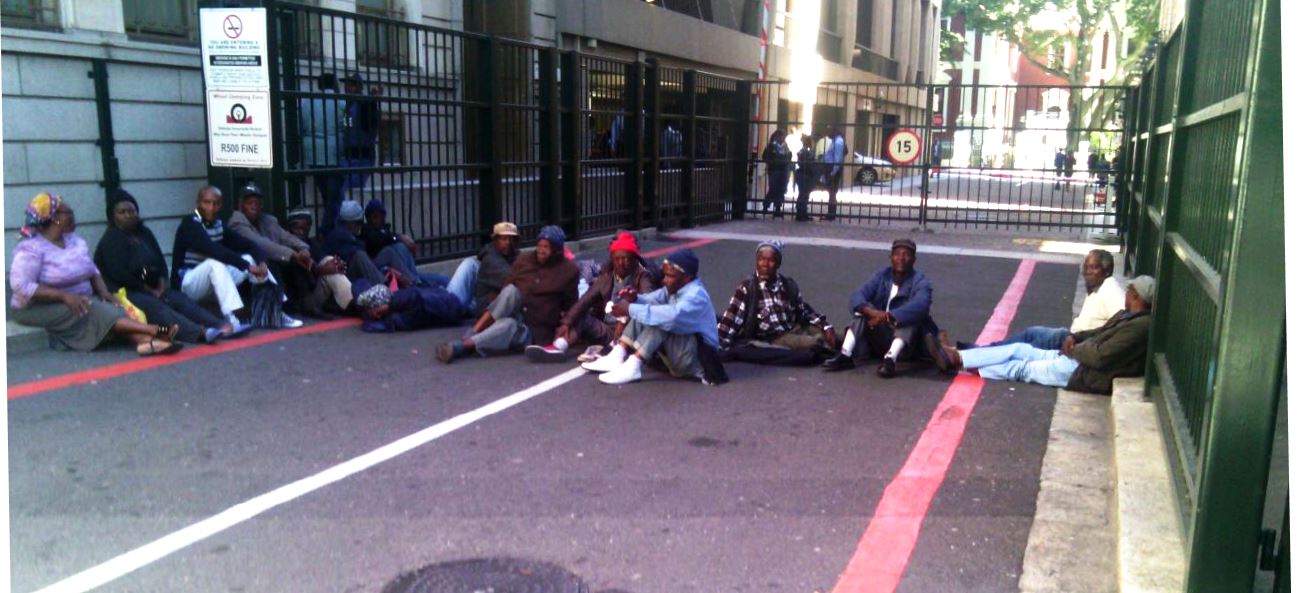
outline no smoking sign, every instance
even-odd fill
[[[905,165],[910,164],[917,160],[922,153],[922,142],[917,132],[910,129],[903,129],[897,131],[890,136],[886,144],[886,150],[888,159],[899,165]]]

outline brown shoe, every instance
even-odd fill
[[[454,360],[455,356],[453,344],[446,342],[437,346],[435,350],[435,355],[438,360],[445,364],[449,364]]]

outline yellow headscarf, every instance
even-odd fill
[[[23,236],[29,238],[34,236],[40,232],[40,228],[47,225],[52,219],[54,214],[62,203],[62,199],[59,195],[46,192],[41,192],[30,201],[25,210],[25,224],[19,231]]]

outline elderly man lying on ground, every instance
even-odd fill
[[[988,345],[995,346],[1016,343],[1025,343],[1039,349],[1050,350],[1060,349],[1065,339],[1073,333],[1096,329],[1102,326],[1114,315],[1123,309],[1125,302],[1125,291],[1113,276],[1114,262],[1112,254],[1106,250],[1096,249],[1089,252],[1084,261],[1082,273],[1087,292],[1080,312],[1069,327],[1031,326],[1003,340]],[[962,349],[972,348],[977,346],[960,342],[956,346]]]
[[[647,270],[641,257],[639,247],[633,235],[622,232],[609,245],[610,258],[589,288],[572,307],[565,312],[561,323],[555,332],[555,341],[548,345],[533,344],[526,349],[527,358],[534,362],[562,362],[566,360],[566,351],[571,344],[581,343],[592,345],[591,350],[601,353],[619,339],[625,324],[610,313],[610,306],[628,301],[634,295],[650,293],[657,288],[654,276]]]
[[[723,359],[761,364],[803,366],[816,364],[833,356],[836,339],[833,329],[825,316],[820,314],[803,298],[796,281],[779,272],[783,256],[783,242],[767,241],[759,244],[756,251],[756,272],[739,284],[718,324],[719,341]]]
[[[548,344],[552,342],[563,313],[576,303],[579,271],[574,263],[564,257],[565,233],[558,226],[546,226],[540,230],[535,250],[519,255],[513,265],[508,282],[475,323],[471,334],[458,342],[443,343],[436,348],[436,357],[447,365],[457,358],[475,352],[483,357],[521,351],[528,345],[534,343]]]
[[[890,258],[890,265],[876,272],[851,298],[851,309],[855,319],[846,332],[839,354],[822,364],[825,371],[840,371],[855,367],[854,358],[859,354],[871,354],[882,357],[883,361],[876,371],[881,378],[895,377],[897,361],[917,358],[916,346],[922,341],[928,355],[937,361],[939,350],[936,340],[937,327],[930,315],[932,300],[932,287],[925,275],[915,269],[917,246],[911,239],[898,239],[893,242]]]
[[[601,373],[598,380],[606,384],[623,384],[641,380],[643,364],[655,360],[663,364],[666,371],[676,377],[698,380],[708,385],[717,385],[729,381],[719,357],[715,313],[710,297],[698,277],[699,260],[689,248],[680,248],[669,254],[663,264],[663,287],[650,293],[636,296],[613,306],[611,312],[615,317],[630,317],[618,344],[606,355],[581,365],[587,370]]]
[[[1156,284],[1151,276],[1139,276],[1128,283],[1125,293],[1125,309],[1114,315],[1102,327],[1072,334],[1065,338],[1060,349],[1041,349],[1022,343],[959,350],[943,343],[943,355],[948,358],[953,367],[974,370],[985,379],[1022,381],[1096,394],[1111,394],[1113,378],[1143,375],[1150,322],[1149,312]]]

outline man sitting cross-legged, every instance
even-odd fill
[[[718,324],[719,341],[723,359],[762,364],[797,366],[815,364],[833,356],[836,337],[828,320],[804,300],[795,281],[779,272],[783,255],[783,243],[779,241],[764,241],[756,249],[756,272],[739,284]]]
[[[561,323],[555,332],[555,341],[548,345],[533,344],[526,349],[527,358],[534,362],[561,362],[566,360],[566,351],[571,344],[580,343],[590,344],[600,352],[620,338],[625,325],[608,311],[608,305],[627,301],[631,295],[649,293],[657,288],[654,276],[645,268],[635,236],[624,232],[617,236],[609,246],[610,258],[598,276],[577,303],[565,312]]]
[[[443,343],[436,348],[436,357],[447,365],[457,358],[475,352],[482,356],[496,355],[520,350],[532,343],[551,343],[564,311],[576,303],[579,272],[575,264],[563,257],[565,234],[558,226],[546,226],[539,231],[536,249],[518,256],[513,266],[508,282],[475,323],[470,335],[457,342]]]
[[[288,213],[285,223],[288,232],[309,246],[312,260],[311,283],[308,287],[309,291],[301,296],[299,300],[308,308],[323,310],[327,314],[347,314],[352,311],[353,285],[346,275],[346,264],[338,258],[327,254],[322,238],[318,236],[312,237],[313,218],[309,210],[300,209]]]
[[[932,288],[926,276],[914,269],[917,247],[911,239],[898,239],[893,242],[890,258],[892,264],[876,273],[851,297],[851,309],[855,319],[845,334],[840,353],[824,363],[823,368],[828,371],[839,371],[854,368],[854,357],[861,351],[882,357],[883,361],[876,371],[880,377],[889,378],[896,376],[896,363],[903,359],[914,358],[916,342],[922,340],[930,357],[942,364],[936,339],[937,327],[931,318]]]
[[[1080,312],[1069,327],[1030,326],[1003,340],[988,345],[993,346],[1016,343],[1025,343],[1039,349],[1050,350],[1060,349],[1065,339],[1074,333],[1090,330],[1103,326],[1113,315],[1122,310],[1125,303],[1125,291],[1113,276],[1114,262],[1112,254],[1106,250],[1096,249],[1089,252],[1084,261],[1082,274],[1087,292]],[[972,344],[958,343],[958,347],[966,349],[976,347]]]
[[[620,339],[608,354],[581,366],[587,370],[601,373],[598,380],[606,384],[624,384],[640,380],[644,363],[657,357],[672,376],[701,380],[704,384],[716,385],[729,381],[717,352],[718,342],[715,311],[706,289],[697,277],[699,260],[689,248],[680,248],[669,254],[663,264],[663,288],[614,305],[611,312],[614,316],[630,318]]]
[[[958,349],[943,344],[944,353],[954,367],[974,370],[985,379],[1028,382],[1098,394],[1111,394],[1113,378],[1117,377],[1140,376],[1144,370],[1150,321],[1149,312],[1155,288],[1153,277],[1140,276],[1130,281],[1125,292],[1125,309],[1117,313],[1099,328],[1075,333],[1066,338],[1059,349],[1041,349],[1022,343],[966,349]]]

